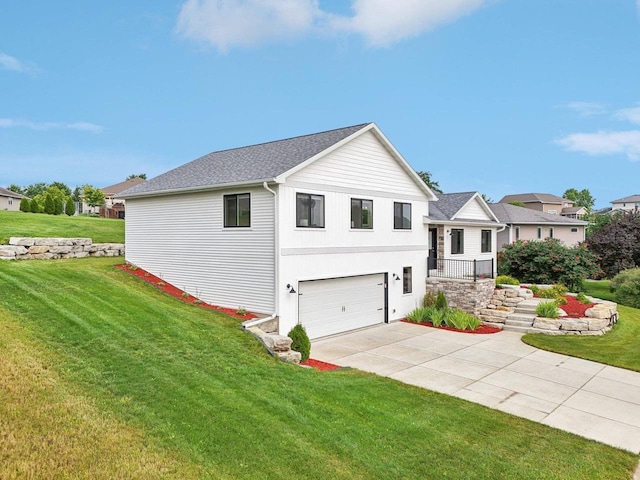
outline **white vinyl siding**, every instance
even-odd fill
[[[475,220],[490,221],[494,219],[482,208],[479,200],[475,198],[467,204],[456,216],[457,219],[464,219]]]
[[[274,312],[274,226],[273,195],[261,188],[251,189],[251,227],[241,228],[223,228],[223,194],[248,193],[246,188],[239,192],[227,191],[176,195],[127,200],[126,223],[126,260],[148,271],[179,288],[199,297],[206,302],[230,308],[243,307],[250,311],[269,313]]]

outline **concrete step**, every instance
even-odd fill
[[[505,321],[505,325],[513,326],[518,327],[530,327],[533,325],[533,321],[523,320],[512,320],[508,319]]]
[[[536,316],[535,314],[523,313],[512,313],[506,318],[507,322],[508,320],[521,321],[527,321],[531,323],[532,323]]]
[[[512,331],[522,333],[529,333],[530,330],[533,330],[530,327],[514,326],[509,325],[505,324],[503,328],[504,331]]]
[[[518,306],[517,308],[516,306],[514,313],[527,314],[531,314],[535,315],[536,307],[530,306],[523,306],[525,307]]]

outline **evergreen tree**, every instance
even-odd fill
[[[59,215],[63,213],[64,211],[64,205],[63,201],[59,198],[55,198],[54,201],[54,213],[55,215]]]
[[[65,209],[64,213],[69,216],[74,216],[76,211],[74,201],[72,197],[68,197],[66,200],[65,205]]]
[[[54,214],[55,210],[54,200],[52,195],[49,193],[45,196],[44,207],[44,213],[50,215]]]
[[[30,212],[30,202],[28,198],[24,197],[21,199],[20,206],[20,211],[25,212]]]
[[[39,213],[39,206],[38,202],[35,198],[30,201],[30,212],[35,213]]]

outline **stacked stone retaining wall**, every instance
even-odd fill
[[[125,252],[125,245],[118,243],[93,243],[90,238],[55,238],[33,237],[11,237],[8,245],[0,245],[0,260],[59,259],[63,258],[106,257],[123,256]]]
[[[461,309],[472,315],[479,316],[481,312],[490,302],[494,292],[495,287],[495,283],[494,279],[479,279],[475,281],[463,279],[455,279],[436,277],[428,277],[426,280],[426,291],[435,294],[439,291],[443,291],[447,302],[448,306]]]

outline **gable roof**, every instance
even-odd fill
[[[617,203],[636,202],[640,202],[640,194],[636,194],[630,196],[624,197],[620,199],[611,201],[610,203]]]
[[[106,187],[101,188],[102,192],[107,196],[111,196],[116,195],[128,189],[145,182],[145,179],[138,177],[134,177],[119,183]]]
[[[558,215],[550,214],[524,207],[515,206],[507,203],[488,204],[500,222],[508,224],[532,224],[541,225],[546,224],[584,226],[588,225],[588,222]]]
[[[437,201],[432,201],[429,205],[429,219],[432,221],[460,221],[486,223],[487,221],[480,220],[466,219],[457,216],[474,198],[479,200],[483,209],[492,220],[497,223],[499,221],[482,197],[476,192],[458,192],[460,193],[439,194]]]
[[[21,199],[25,197],[24,195],[17,193],[2,187],[0,187],[0,196],[14,198]]]
[[[507,195],[502,198],[498,203],[508,203],[516,201],[526,203],[560,204],[563,204],[569,202],[574,203],[567,199],[550,194],[540,193],[526,193],[524,194],[517,194]]]
[[[371,131],[423,191],[430,201],[437,198],[382,133],[374,123],[366,123],[348,127],[307,135],[238,148],[214,152],[187,163],[121,193],[119,198],[140,197],[206,190],[228,186],[252,184],[259,184],[265,182],[282,182],[287,176],[304,167],[318,158],[364,132]]]

